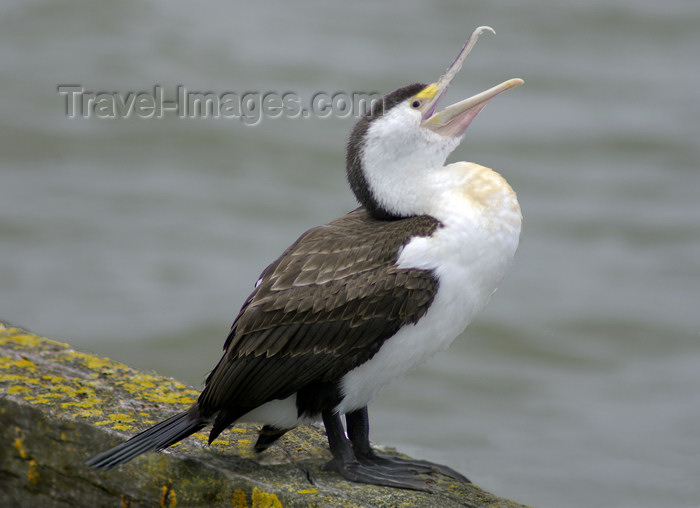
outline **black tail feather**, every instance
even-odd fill
[[[146,430],[126,441],[104,452],[98,454],[87,461],[86,465],[98,469],[110,469],[127,462],[148,451],[164,449],[193,434],[207,425],[205,420],[187,411],[174,416]]]

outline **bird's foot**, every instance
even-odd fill
[[[418,476],[414,470],[407,468],[399,468],[388,465],[371,462],[362,462],[355,460],[342,462],[334,459],[323,465],[323,470],[337,472],[346,479],[350,481],[389,487],[400,488],[428,492],[432,492],[428,485],[431,480],[427,480]]]
[[[399,471],[406,471],[421,474],[432,474],[437,473],[465,483],[471,483],[471,481],[463,475],[455,470],[447,466],[423,460],[414,459],[383,455],[377,453],[373,451],[371,453],[358,456],[358,460],[365,464],[372,464],[380,466],[386,470]]]
[[[439,473],[461,482],[471,483],[465,476],[446,466],[432,463],[427,461],[380,455],[372,449],[368,436],[369,430],[367,407],[346,414],[348,436],[346,436],[339,415],[331,411],[324,411],[322,415],[327,432],[330,450],[334,458],[323,467],[328,471],[335,471],[348,480],[356,482],[431,492],[428,484],[435,483],[434,477],[428,475]]]

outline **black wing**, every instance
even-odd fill
[[[285,398],[313,383],[335,382],[354,367],[369,360],[386,340],[404,325],[417,322],[427,311],[437,290],[437,280],[430,270],[400,269],[395,266],[401,248],[412,236],[429,236],[441,224],[430,216],[421,216],[391,221],[372,219],[362,207],[325,225],[307,231],[274,262],[264,270],[255,289],[247,299],[233,325],[224,347],[224,356],[208,377],[198,404],[203,415],[218,416],[211,436],[216,435],[242,415],[268,401]]]

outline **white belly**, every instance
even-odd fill
[[[297,396],[295,394],[285,399],[275,399],[260,406],[243,416],[237,421],[245,422],[263,423],[281,429],[289,429],[314,420],[307,418],[298,418],[298,412],[296,402]]]
[[[495,288],[490,288],[476,292],[468,290],[470,283],[459,276],[452,280],[441,279],[439,290],[428,312],[417,324],[406,326],[385,342],[379,351],[370,360],[346,374],[341,382],[341,393],[345,396],[337,408],[338,412],[344,413],[364,407],[377,396],[381,389],[394,379],[406,374],[417,367],[434,354],[449,347],[453,341],[467,326],[472,320],[475,314],[484,307]]]
[[[377,396],[381,389],[394,379],[400,377],[414,369],[435,353],[449,347],[456,336],[464,330],[471,316],[464,310],[442,308],[442,304],[447,300],[446,291],[444,299],[439,293],[428,313],[416,325],[408,325],[397,332],[394,336],[387,340],[373,358],[346,374],[341,381],[341,393],[345,396],[337,408],[337,412],[344,413],[364,407]]]

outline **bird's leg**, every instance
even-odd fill
[[[324,469],[328,471],[334,471],[342,475],[345,479],[356,482],[392,487],[426,491],[430,491],[425,482],[411,471],[405,470],[401,471],[393,468],[387,468],[382,465],[365,461],[359,461],[346,435],[339,415],[327,409],[321,414],[326,428],[330,450],[333,456],[332,460],[325,464]]]
[[[362,463],[379,465],[388,470],[405,471],[411,471],[417,473],[439,473],[454,479],[467,483],[471,483],[468,479],[453,469],[447,466],[433,463],[428,461],[381,455],[372,449],[369,439],[369,423],[367,406],[347,414],[346,419],[349,439],[352,444],[356,459]]]
[[[254,450],[259,453],[265,450],[291,429],[279,429],[273,426],[268,425],[264,425],[259,432],[258,438],[254,446]]]

